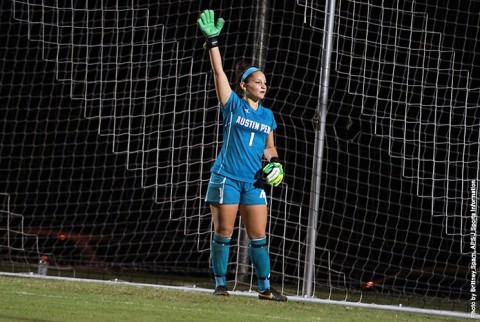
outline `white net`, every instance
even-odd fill
[[[478,25],[471,23],[478,19],[478,3],[456,2],[402,1],[388,2],[340,1],[338,9],[334,66],[337,74],[330,108],[335,140],[329,142],[326,170],[326,198],[323,204],[324,216],[321,225],[328,233],[320,238],[337,249],[346,249],[344,253],[334,253],[333,262],[341,263],[342,271],[351,266],[350,276],[358,275],[358,281],[372,281],[363,288],[386,291],[394,294],[445,295],[454,298],[468,297],[471,279],[470,262],[476,251],[472,249],[472,228],[476,227],[476,217],[472,217],[478,196],[475,188],[479,178],[479,90],[477,44]],[[455,19],[463,15],[467,18],[461,21]]]
[[[5,53],[2,62],[2,107],[6,112],[2,125],[2,207],[0,256],[12,263],[36,263],[40,254],[48,254],[57,267],[94,267],[131,269],[151,272],[198,273],[209,276],[210,212],[203,200],[210,168],[222,141],[218,109],[208,58],[196,20],[200,11],[210,6],[226,20],[220,44],[225,69],[233,84],[235,64],[240,60],[263,64],[270,88],[264,105],[273,109],[277,122],[276,145],[285,164],[286,180],[280,187],[269,191],[270,204],[269,243],[272,262],[272,280],[282,286],[287,294],[302,294],[311,183],[313,146],[318,117],[325,14],[325,4],[313,1],[273,2],[198,3],[194,1],[105,1],[12,0],[3,2],[0,39]],[[479,178],[479,86],[478,3],[462,1],[357,1],[337,0],[322,174],[314,274],[315,296],[360,301],[382,303],[412,296],[414,306],[431,302],[455,308],[469,296],[471,244],[473,189]],[[251,269],[241,243],[244,234],[238,222],[230,259],[230,283],[250,285]]]

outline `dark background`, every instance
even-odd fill
[[[38,236],[39,253],[49,253],[57,265],[94,266],[162,272],[208,272],[209,216],[202,199],[220,138],[218,133],[216,101],[207,53],[202,47],[204,39],[195,24],[201,9],[212,8],[227,21],[220,40],[225,70],[234,83],[234,69],[238,60],[254,61],[253,45],[259,37],[255,21],[259,9],[249,1],[209,1],[143,2],[141,7],[150,9],[149,19],[140,11],[135,23],[165,26],[150,29],[149,35],[137,31],[134,37],[121,39],[121,43],[149,41],[157,44],[148,52],[141,48],[99,51],[101,39],[99,9],[113,8],[115,1],[75,3],[77,15],[61,17],[66,21],[75,21],[74,37],[46,27],[43,43],[36,1],[31,3],[30,17],[26,5],[3,0],[0,27],[1,113],[0,178],[3,196],[0,227],[21,227],[20,216],[7,216],[7,212],[22,215],[24,232]],[[336,17],[317,234],[316,283],[325,287],[327,272],[333,273],[332,287],[362,289],[367,281],[375,281],[375,290],[383,293],[429,295],[456,299],[469,296],[469,196],[470,179],[478,179],[479,77],[478,41],[480,3],[473,1],[399,1],[383,12],[385,27],[380,35],[380,9],[347,1],[337,1]],[[264,104],[273,110],[277,119],[276,145],[285,163],[285,186],[270,193],[272,214],[270,227],[273,279],[283,274],[292,281],[303,274],[303,261],[312,172],[312,161],[319,92],[323,34],[324,5],[309,2],[309,7],[269,0],[265,67],[270,90]],[[2,257],[15,261],[36,262],[35,238],[23,239],[3,229]],[[146,59],[159,62],[148,69],[120,68],[127,76],[154,79],[150,82],[119,83],[118,89],[112,88],[112,56],[132,57],[139,64]],[[129,26],[133,18],[127,15],[104,16],[107,27],[117,18],[120,26]],[[89,49],[80,46],[72,53],[67,45],[60,50],[45,41],[91,45]],[[55,64],[56,53],[79,63],[71,71],[66,60]],[[144,154],[133,152],[143,144],[156,151]],[[117,119],[114,125],[112,101],[117,90]],[[24,241],[31,250],[17,252],[13,246]],[[46,10],[43,22],[54,21],[52,11]],[[141,137],[142,127],[155,135]],[[95,81],[101,79],[110,85],[101,88]],[[129,141],[126,132],[130,125],[134,134]],[[178,56],[175,60],[174,41],[178,42]],[[104,32],[105,43],[115,38]],[[429,34],[410,31],[427,28]],[[63,77],[71,77],[75,82],[59,81]],[[206,91],[202,73],[208,74]],[[285,247],[285,261],[279,256]],[[87,56],[90,69],[85,70]]]

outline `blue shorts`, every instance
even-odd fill
[[[266,192],[261,188],[255,187],[253,183],[251,183],[235,180],[212,172],[208,186],[206,198],[206,203],[221,204],[231,204],[254,205],[267,205]]]

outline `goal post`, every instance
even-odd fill
[[[307,229],[307,233],[304,274],[303,289],[303,296],[313,296],[314,272],[316,237],[318,224],[320,199],[320,192],[322,175],[323,153],[329,94],[328,90],[329,86],[331,59],[333,48],[333,40],[336,0],[330,0],[325,7],[325,15],[324,32],[322,44],[322,48],[319,93],[319,98],[314,127],[315,131],[311,186],[309,209],[309,215]]]

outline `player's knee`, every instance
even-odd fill
[[[262,239],[266,237],[266,231],[261,229],[249,229],[251,230],[247,231],[247,236],[248,234],[249,239],[253,240]]]
[[[217,235],[224,238],[231,238],[231,237],[233,233],[233,229],[232,229],[225,227],[216,227],[214,231],[216,235]]]

